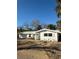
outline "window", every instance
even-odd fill
[[[44,36],[47,36],[47,33],[45,33]]]
[[[44,36],[52,36],[52,33],[45,33]]]
[[[49,33],[49,36],[52,36],[52,33]]]

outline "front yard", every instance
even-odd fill
[[[60,59],[61,55],[61,43],[59,42],[43,41],[37,40],[29,40],[23,39],[25,40],[18,40],[17,43],[17,58],[20,59]]]

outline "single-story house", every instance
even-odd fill
[[[29,31],[21,32],[19,35],[20,38],[29,38],[27,39],[31,38],[29,39],[39,40],[43,40],[48,41],[46,40],[51,41],[61,41],[61,32],[59,30],[55,30],[45,29],[40,29],[42,30],[34,31]]]

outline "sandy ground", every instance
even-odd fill
[[[49,59],[49,57],[47,56],[45,51],[33,50],[19,50],[17,53],[17,59]]]
[[[39,41],[29,40],[22,40],[17,43],[17,48],[24,48],[20,50],[21,49],[17,50],[17,59],[62,59],[60,58],[61,56],[61,51],[60,47],[61,49],[60,45],[62,44],[55,42],[50,42],[52,41],[48,42]],[[59,50],[56,50],[54,49],[54,52],[51,52],[53,49],[46,49],[48,50],[42,49],[36,49],[38,48],[34,49],[33,48],[31,49],[23,49],[25,48],[28,47],[41,47],[39,48],[44,47],[50,47],[48,48],[53,47]]]

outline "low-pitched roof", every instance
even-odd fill
[[[62,33],[58,30],[54,30],[43,28],[45,29],[42,29],[35,32],[37,32],[48,31],[57,32],[58,33]]]
[[[35,31],[29,31],[21,32],[21,34],[34,34],[39,32],[48,31],[59,33],[62,33],[58,30],[52,30],[44,28],[44,29],[39,30]]]

